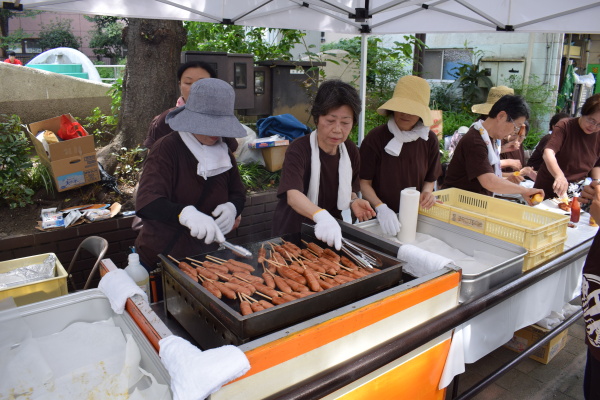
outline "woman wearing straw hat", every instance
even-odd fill
[[[311,134],[294,140],[286,152],[277,195],[279,199],[272,222],[272,233],[277,236],[286,233],[299,232],[303,222],[309,223],[314,221],[316,237],[339,250],[341,246],[341,229],[336,219],[341,219],[341,211],[349,208],[360,221],[370,220],[375,214],[369,203],[357,196],[360,186],[359,179],[360,157],[357,147],[348,137],[352,128],[357,122],[361,108],[359,95],[352,86],[340,80],[329,80],[322,83],[317,92],[311,112],[317,127]]]
[[[460,141],[446,172],[443,188],[450,188],[454,187],[465,190],[488,195],[495,193],[502,194],[521,194],[523,198],[528,204],[532,205],[531,197],[536,194],[543,194],[543,190],[526,188],[502,178],[498,147],[498,141],[517,133],[522,125],[529,115],[529,108],[524,99],[519,96],[504,95],[492,106],[486,119],[475,122]]]
[[[435,182],[442,173],[438,138],[429,128],[433,123],[429,107],[430,87],[425,79],[414,76],[405,76],[400,78],[395,88],[393,96],[377,110],[379,114],[389,116],[387,124],[377,127],[370,131],[360,146],[361,162],[361,191],[363,196],[377,210],[377,218],[384,232],[389,235],[396,235],[401,228],[396,214],[399,212],[400,192],[405,188],[414,187],[421,192],[420,205],[425,208],[430,208],[436,201],[432,194]]]
[[[136,200],[136,212],[144,221],[135,244],[145,268],[153,269],[158,261],[158,254],[169,254],[179,258],[218,249],[212,242],[224,242],[224,237],[233,227],[236,217],[241,214],[245,201],[245,190],[232,154],[223,141],[223,137],[244,137],[247,133],[234,115],[235,93],[228,83],[219,79],[208,78],[199,80],[192,85],[186,104],[173,110],[167,115],[166,120],[174,132],[158,140],[154,145],[145,163]]]

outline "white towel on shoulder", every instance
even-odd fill
[[[421,249],[413,245],[405,244],[398,249],[398,259],[407,262],[407,265],[402,269],[406,272],[418,278],[439,270],[453,262],[451,259]]]
[[[141,295],[147,302],[148,300],[147,295],[133,280],[123,269],[116,269],[105,274],[100,281],[98,287],[105,295],[109,300],[111,307],[115,313],[122,314],[124,310],[127,299],[137,294]]]
[[[161,360],[171,378],[171,387],[175,400],[201,400],[220,389],[223,385],[245,374],[250,368],[249,361],[243,352],[235,346],[228,345],[213,349],[202,351],[181,337],[173,335],[162,339],[159,342]]]
[[[227,146],[221,139],[215,144],[211,146],[204,145],[198,141],[192,133],[186,132],[179,132],[179,134],[186,146],[198,161],[197,170],[197,174],[206,180],[209,177],[215,176],[231,169],[232,165]]]
[[[394,137],[388,142],[384,149],[389,154],[396,157],[400,155],[404,143],[413,142],[420,138],[426,141],[428,140],[430,127],[423,125],[422,121],[418,121],[411,131],[402,131],[397,125],[394,119],[393,115],[391,115],[388,120],[387,126]]]
[[[494,167],[494,171],[496,176],[502,177],[502,172],[500,166],[500,159],[499,155],[498,144],[495,146],[493,144],[486,129],[482,125],[483,120],[479,120],[472,124],[472,128],[473,127],[478,130],[487,147],[488,153],[488,160],[490,164]]]
[[[338,170],[339,182],[338,189],[337,206],[339,210],[345,210],[349,208],[351,199],[352,189],[352,165],[345,144],[343,143],[337,147],[340,154],[340,158]],[[311,175],[309,183],[309,187],[307,196],[311,202],[318,206],[321,166],[319,153],[319,149],[317,137],[317,132],[316,130],[311,133],[310,139],[311,149]]]

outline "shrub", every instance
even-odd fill
[[[238,163],[238,169],[240,173],[241,179],[247,190],[248,191],[260,191],[278,186],[281,173],[281,171],[271,172],[266,170],[263,166],[258,163],[250,163],[244,164]]]
[[[0,203],[8,205],[12,209],[25,206],[32,203],[33,190],[27,186],[28,182],[28,171],[32,168],[32,163],[29,157],[31,146],[29,141],[22,130],[20,118],[15,115],[8,115],[2,114],[0,117]]]
[[[136,148],[128,149],[126,147],[122,147],[118,153],[114,153],[118,162],[115,172],[115,176],[120,184],[131,186],[135,186],[137,183],[146,152],[147,149],[137,146]]]

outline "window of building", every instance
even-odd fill
[[[7,49],[9,51],[13,51],[18,54],[37,54],[42,53],[42,49],[39,45],[39,39],[33,38],[23,39],[20,43],[15,44]]]
[[[423,62],[423,73],[422,77],[426,79],[432,79],[455,80],[456,67],[457,68],[464,64],[472,64],[472,50],[463,48],[461,49],[427,49],[424,51]]]

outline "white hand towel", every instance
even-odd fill
[[[407,262],[407,264],[403,270],[408,273],[418,278],[439,270],[453,261],[447,258],[421,249],[413,245],[405,244],[399,247],[397,258]]]
[[[111,307],[115,313],[122,314],[124,310],[127,299],[137,294],[141,295],[147,302],[148,300],[147,295],[133,280],[123,269],[117,269],[104,275],[100,281],[98,287],[110,301]]]
[[[423,125],[422,121],[417,122],[411,131],[402,131],[397,125],[394,119],[393,115],[391,115],[388,120],[387,126],[394,137],[388,142],[384,149],[389,154],[396,157],[400,155],[404,143],[415,141],[420,138],[426,141],[428,140],[430,127]]]
[[[161,361],[171,376],[171,387],[175,400],[201,400],[220,389],[223,385],[245,374],[250,368],[249,361],[243,352],[235,346],[228,345],[206,351],[202,351],[181,337],[171,335],[159,341]]]
[[[352,189],[352,167],[348,152],[344,143],[337,147],[340,154],[340,158],[338,170],[339,181],[338,190],[337,206],[339,210],[345,210],[349,208],[351,199]],[[311,133],[310,139],[311,149],[311,174],[307,196],[311,202],[318,206],[321,166],[319,153],[319,149],[317,137],[317,132],[316,130]]]
[[[500,166],[500,159],[499,155],[498,144],[494,145],[488,134],[487,130],[482,125],[483,120],[479,120],[472,124],[472,128],[473,127],[478,130],[487,147],[488,153],[488,160],[490,164],[494,167],[495,175],[502,177],[502,172]]]
[[[211,146],[204,145],[198,141],[192,133],[186,132],[179,132],[179,134],[186,146],[198,161],[197,170],[197,174],[206,180],[209,177],[215,176],[231,169],[232,165],[227,146],[222,140]]]

